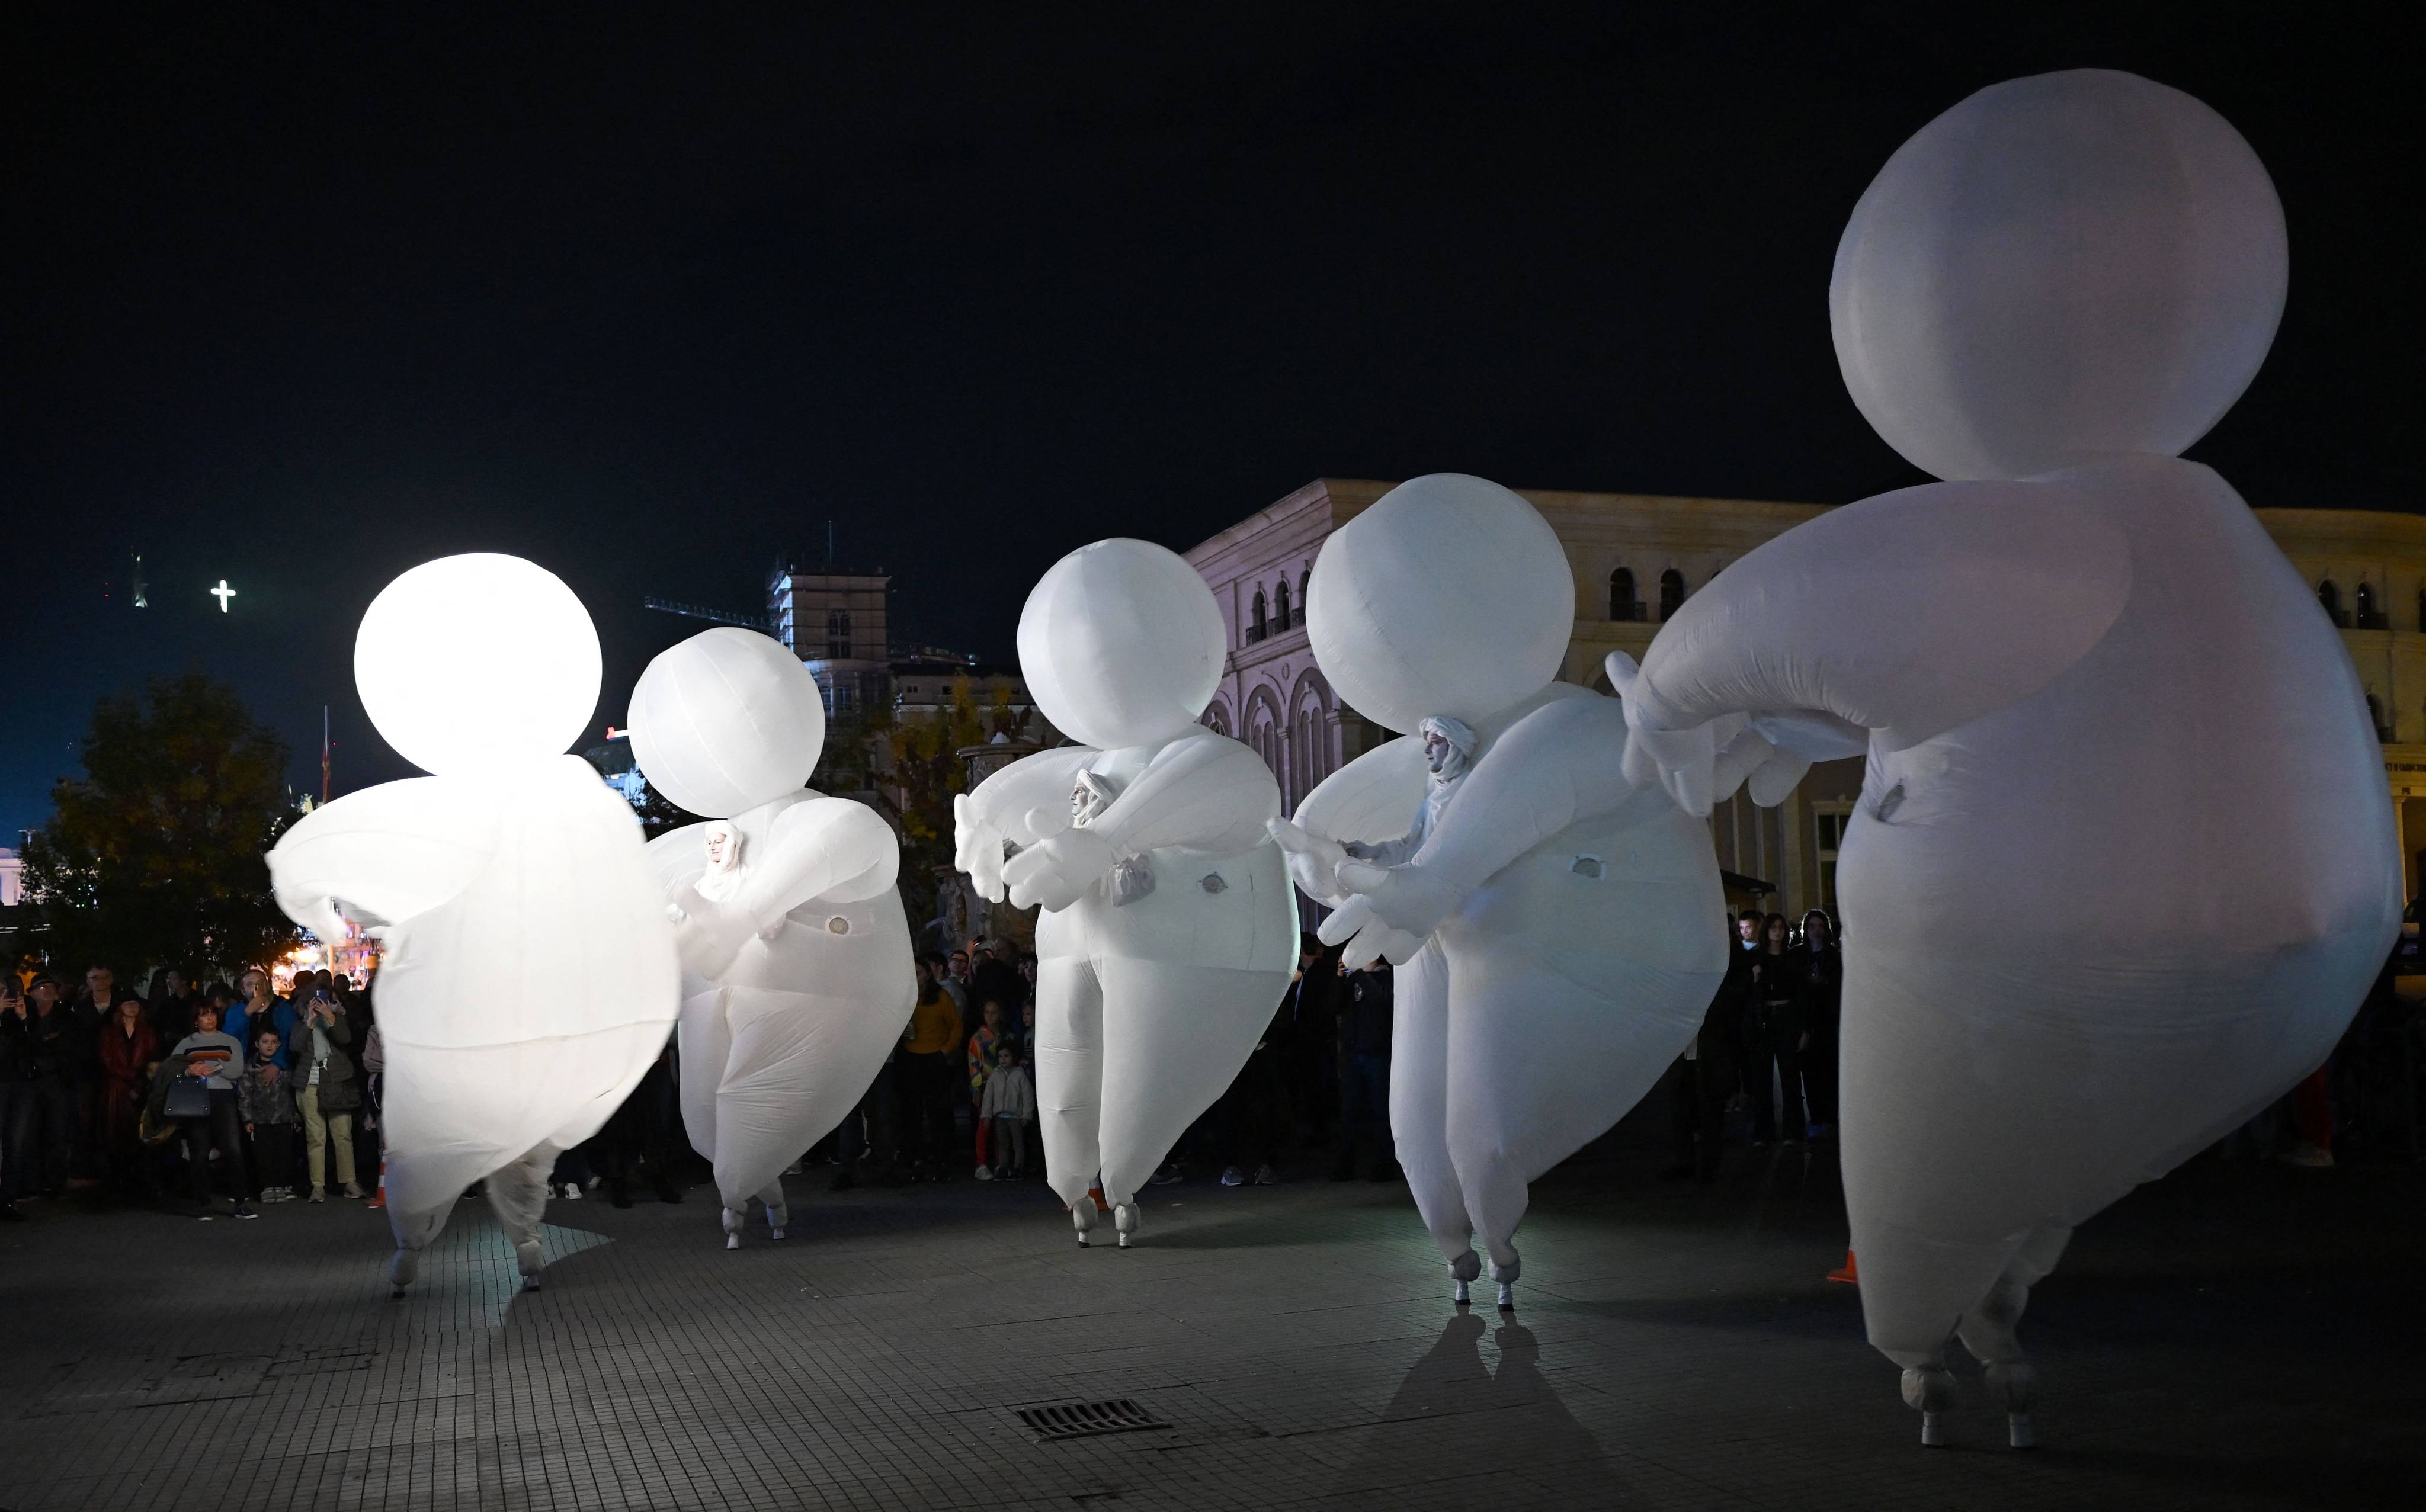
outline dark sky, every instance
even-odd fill
[[[406,773],[359,714],[349,648],[363,605],[405,566],[466,549],[517,552],[558,571],[588,603],[606,644],[606,724],[649,655],[701,626],[640,609],[644,592],[755,608],[767,561],[837,530],[842,558],[895,571],[897,634],[1005,656],[1027,586],[1061,552],[1114,533],[1186,547],[1318,475],[1399,477],[1449,468],[1524,485],[1840,501],[1920,480],[1869,433],[1843,392],[1829,344],[1824,292],[1836,238],[1859,191],[1900,140],[1972,89],[2013,75],[2082,64],[2127,68],[2199,94],[2249,137],[2287,201],[2294,266],[2284,331],[2251,393],[2197,451],[2258,504],[2418,508],[2419,87],[2413,57],[2366,8],[2120,5],[2081,8],[1325,6],[826,7],[781,21],[685,8],[175,7],[112,20],[102,7],[10,8],[0,31],[8,234],[0,238],[0,553],[11,591],[0,645],[0,837],[42,820],[96,696],[187,665],[231,679],[294,742],[301,782],[332,709],[340,790]],[[126,560],[141,551],[153,607],[127,606]],[[224,575],[239,594],[224,617],[204,591]]]

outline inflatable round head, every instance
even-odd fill
[[[2083,69],[2014,80],[1981,90],[1936,118],[1895,153],[1857,204],[1839,244],[1830,288],[1832,330],[1842,373],[1855,403],[1884,441],[1919,468],[1944,479],[2013,479],[2125,454],[2179,455],[2209,428],[2249,385],[2271,345],[2284,304],[2289,256],[2282,210],[2268,174],[2249,145],[2222,117],[2190,95],[2125,72]]]
[[[647,780],[685,811],[713,818],[728,818],[803,788],[817,764],[826,733],[822,697],[813,675],[791,651],[764,634],[719,626],[661,651],[644,670],[631,696],[628,714],[634,758]]]
[[[398,753],[428,772],[443,774],[561,753],[585,732],[597,703],[602,673],[601,647],[591,621],[576,595],[556,575],[524,558],[495,554],[469,554],[429,561],[396,577],[372,601],[358,628],[354,658],[358,692],[376,729]]]
[[[1218,687],[1225,654],[1225,634],[1218,607],[1202,577],[1183,558],[1157,544],[1116,538],[1086,546],[1059,560],[1039,581],[1024,605],[1017,639],[1023,678],[1038,707],[1055,726],[1087,747],[1114,749],[1165,741],[1193,727]]]
[[[1326,539],[1313,568],[1305,603],[1309,638],[1318,665],[1345,702],[1392,731],[1413,733],[1426,716],[1446,716],[1472,725],[1551,683],[1561,668],[1574,624],[1574,582],[1563,550],[1548,524],[1527,501],[1493,482],[1464,475],[1440,474],[1411,479],[1393,490]]]

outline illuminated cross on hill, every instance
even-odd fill
[[[218,586],[209,591],[210,595],[218,598],[223,614],[228,611],[228,600],[236,595],[235,591],[231,588],[222,578]]]

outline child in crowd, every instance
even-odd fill
[[[986,1086],[995,1070],[1005,1040],[1002,1007],[998,1002],[989,998],[982,1005],[982,1023],[967,1043],[967,1064],[977,1160],[976,1178],[982,1181],[993,1178],[988,1160],[988,1122],[983,1111]]]
[[[195,1012],[195,1028],[172,1048],[171,1056],[185,1056],[185,1076],[202,1080],[207,1089],[208,1114],[185,1120],[183,1131],[198,1218],[207,1222],[215,1218],[211,1191],[210,1161],[215,1149],[222,1162],[233,1192],[235,1218],[254,1220],[258,1215],[250,1205],[239,1131],[239,1085],[244,1075],[244,1047],[219,1030],[218,1009],[205,1003]]]
[[[1036,1120],[1035,1094],[1020,1046],[1014,1041],[1002,1045],[997,1065],[986,1084],[980,1109],[981,1119],[992,1126],[996,1165],[991,1175],[1003,1180],[1024,1174],[1027,1164],[1029,1128]]]
[[[264,1183],[261,1195],[264,1203],[292,1200],[295,1195],[291,1181],[295,1165],[294,1132],[299,1118],[286,1073],[278,1064],[280,1037],[274,1029],[263,1029],[254,1038],[255,1057],[239,1089],[239,1108],[247,1134],[253,1140],[257,1175]]]

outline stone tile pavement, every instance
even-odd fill
[[[410,1300],[387,1298],[384,1223],[356,1204],[271,1206],[260,1222],[205,1224],[140,1210],[53,1211],[0,1231],[0,1507],[19,1512],[201,1512],[204,1509],[995,1508],[1937,1508],[2416,1506],[2426,1481],[2426,1173],[2404,1167],[2319,1172],[2202,1162],[2131,1198],[2084,1230],[2025,1323],[2046,1381],[2041,1452],[2013,1454],[1972,1368],[1955,1446],[1923,1452],[1889,1366],[1862,1343],[1855,1294],[1820,1279],[1842,1257],[1842,1206],[1826,1149],[1751,1158],[1716,1187],[1667,1186],[1633,1153],[1567,1166],[1537,1185],[1518,1313],[1458,1312],[1402,1187],[1309,1182],[1237,1190],[1193,1182],[1154,1190],[1139,1248],[1079,1250],[1040,1182],[827,1193],[821,1179],[795,1179],[792,1238],[724,1252],[705,1189],[680,1206],[554,1203],[545,1291],[526,1295],[483,1205],[464,1204]],[[1168,1427],[1044,1443],[1016,1417],[1024,1405],[1129,1397]]]

